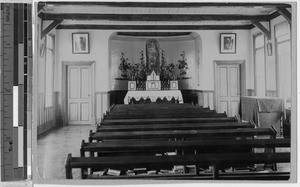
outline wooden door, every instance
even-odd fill
[[[69,124],[91,124],[92,122],[92,116],[91,118],[92,110],[92,97],[91,95],[92,91],[91,74],[92,76],[91,69],[93,69],[89,66],[68,66],[67,71],[67,92],[68,116],[68,120]]]
[[[216,90],[217,112],[223,112],[225,111],[229,117],[233,117],[235,116],[239,117],[240,94],[240,69],[239,65],[219,65],[217,66],[216,79],[217,77],[216,86]]]

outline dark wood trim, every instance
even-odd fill
[[[283,7],[287,8],[292,6],[290,4],[278,3],[225,3],[227,2],[222,3],[218,2],[219,3],[192,3],[186,2],[188,3],[181,2],[183,3],[169,2],[118,2],[79,2],[81,1],[73,2],[57,2],[59,1],[53,2],[48,2],[43,1],[38,3],[43,3],[55,5],[99,5],[111,7],[162,7],[175,8],[179,8],[194,7],[194,8],[206,6],[227,6],[227,7],[231,6],[236,7],[236,6],[243,7],[255,7],[257,6],[265,8],[270,8]]]
[[[37,8],[39,13],[46,5],[46,3],[45,2],[42,2],[38,3]]]
[[[286,8],[282,7],[277,7],[277,11],[290,23],[291,23],[291,14]]]
[[[41,38],[45,37],[49,32],[59,25],[62,21],[60,20],[56,20],[54,21],[46,28],[41,32]]]
[[[271,20],[281,15],[278,11],[276,11],[269,16],[269,20]]]
[[[190,32],[118,32],[116,33],[120,36],[129,36],[146,37],[165,37],[182,36],[188,36],[192,33]]]
[[[253,23],[256,27],[262,31],[269,41],[270,39],[271,41],[271,32],[263,26],[260,22],[256,21],[253,21]]]
[[[73,24],[75,25],[60,25],[56,28],[59,29],[82,29],[101,30],[249,30],[253,28],[253,25],[79,25]]]
[[[265,21],[269,21],[269,15],[253,15],[255,16],[248,15],[226,14],[83,14],[85,13],[79,14],[54,14],[42,13],[38,16],[44,20],[62,20],[66,19],[79,20],[100,20],[123,21],[193,21],[214,20],[218,21],[237,20],[250,20]]]

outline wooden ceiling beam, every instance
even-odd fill
[[[269,21],[269,15],[254,15],[256,16],[248,15],[225,14],[224,15],[216,14],[215,15],[211,14],[203,14],[199,15],[195,14],[48,14],[42,13],[38,16],[44,20],[63,20],[67,19],[72,20],[99,20],[122,21],[211,21],[209,20],[217,21],[240,20],[248,20],[265,21]]]
[[[38,12],[40,12],[46,5],[46,3],[44,2],[42,3],[38,3],[37,8]]]
[[[222,7],[226,6],[229,7],[256,7],[271,8],[282,7],[287,8],[291,7],[291,5],[282,3],[239,3],[231,2],[233,3],[223,2],[208,3],[186,2],[87,2],[81,1],[71,2],[63,1],[65,2],[61,2],[55,1],[57,2],[38,2],[40,3],[44,3],[54,5],[93,5],[113,7],[156,7],[163,8],[161,7],[176,8],[183,8],[190,7],[195,8],[207,6]]]
[[[81,25],[83,24],[79,25],[74,24],[76,25],[60,25],[55,29],[85,29],[106,30],[187,30],[185,31],[192,30],[239,30],[252,29],[254,25]]]
[[[276,8],[279,13],[290,23],[291,23],[291,14],[286,8],[282,7],[278,7]]]
[[[62,20],[56,20],[54,21],[46,28],[41,32],[41,38],[45,37],[49,32],[50,32],[62,22]]]
[[[271,41],[271,32],[263,26],[260,22],[256,21],[251,22],[259,29],[262,31],[269,41],[270,39]]]
[[[147,37],[166,37],[183,36],[187,36],[191,34],[191,32],[118,32],[117,34],[121,36],[130,36]]]

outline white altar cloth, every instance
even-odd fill
[[[124,104],[128,104],[133,97],[136,101],[138,101],[143,98],[145,101],[148,97],[151,101],[152,102],[157,102],[155,101],[159,98],[162,99],[166,98],[169,101],[173,98],[179,102],[179,103],[183,103],[183,99],[182,94],[180,90],[160,90],[156,91],[128,91],[124,99]]]

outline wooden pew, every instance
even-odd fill
[[[195,108],[183,109],[164,109],[160,108],[158,109],[152,108],[154,109],[149,108],[145,109],[141,108],[142,109],[139,108],[135,109],[121,110],[112,110],[108,112],[111,113],[118,113],[122,114],[141,113],[148,112],[159,113],[178,113],[176,112],[183,113],[216,113],[216,111],[215,110],[211,110],[207,108],[199,109]]]
[[[215,113],[215,111],[208,108],[205,108],[192,105],[178,104],[168,104],[148,105],[142,104],[140,105],[114,105],[114,106],[110,108],[108,112],[115,113],[140,113],[151,112],[151,113],[155,112],[168,113],[172,112],[174,113],[178,112],[180,113],[197,112],[201,112],[205,113],[206,112],[211,113],[209,112]]]
[[[148,109],[174,109],[172,108],[179,109],[191,109],[189,108],[196,109],[208,109],[210,108],[205,108],[201,106],[194,105],[186,103],[182,103],[184,104],[145,104],[147,105],[143,104],[128,105],[122,104],[115,104],[111,107],[110,108],[111,111],[115,110],[116,111],[120,111],[124,110],[140,108],[143,109],[147,108]]]
[[[132,125],[151,124],[162,124],[162,123],[166,124],[185,123],[205,123],[224,122],[237,122],[238,120],[234,117],[212,117],[208,118],[204,117],[202,118],[162,118],[142,119],[106,119],[101,122],[101,125]]]
[[[142,125],[144,124],[138,125],[101,125],[97,127],[97,131],[100,132],[107,132],[112,131],[110,132],[125,131],[147,131],[166,130],[172,130],[170,129],[177,130],[199,130],[220,129],[225,129],[246,128],[253,128],[256,126],[252,124],[247,122],[240,123],[242,122],[224,122],[220,123],[194,123],[164,124],[150,124]]]
[[[231,139],[205,139],[201,140],[196,140],[174,141],[168,141],[160,140],[162,141],[140,140],[130,140],[114,141],[92,142],[86,143],[83,139],[80,151],[81,157],[85,157],[87,151],[93,156],[95,156],[94,153],[102,154],[113,153],[117,154],[120,153],[136,153],[140,152],[147,153],[151,153],[174,152],[178,149],[193,150],[197,150],[198,153],[203,153],[205,149],[205,153],[219,153],[232,152],[240,150],[245,150],[251,148],[263,148],[286,147],[290,147],[290,139]]]
[[[208,108],[186,108],[188,109],[182,108],[175,108],[171,109],[165,108],[130,108],[132,109],[120,110],[110,110],[109,113],[129,114],[134,113],[143,113],[147,112],[156,113],[216,113],[216,111],[215,110],[211,110]]]
[[[190,139],[194,138],[198,139],[209,138],[222,138],[245,137],[252,137],[257,135],[275,137],[276,135],[276,131],[273,126],[272,128],[260,128],[252,129],[254,128],[236,129],[226,129],[204,130],[172,130],[150,131],[144,131],[108,132],[94,132],[90,131],[89,142],[92,142],[93,140],[100,141],[106,140],[129,139],[170,139],[174,138],[178,139]]]
[[[104,116],[104,120],[109,119],[142,119],[161,118],[200,118],[207,117],[205,118],[214,117],[214,118],[221,117],[227,117],[227,114],[225,113],[199,113],[201,112],[193,113],[182,113],[178,112],[174,113],[163,113],[157,112],[153,113],[149,112],[146,112],[142,113],[129,113],[125,114],[115,113],[108,113],[108,114]]]
[[[69,153],[66,160],[65,170],[67,179],[72,179],[72,168],[78,168],[85,169],[90,168],[93,170],[100,170],[108,168],[112,168],[122,170],[127,170],[137,168],[146,168],[150,170],[158,170],[161,168],[165,168],[172,167],[175,165],[197,165],[202,163],[212,165],[213,167],[213,179],[218,179],[219,175],[219,168],[223,168],[223,165],[248,164],[260,164],[283,163],[290,163],[290,153],[284,152],[286,153],[233,153],[213,154],[185,155],[163,156],[132,156],[98,157],[74,157]],[[85,174],[83,177],[84,178],[88,177]]]

